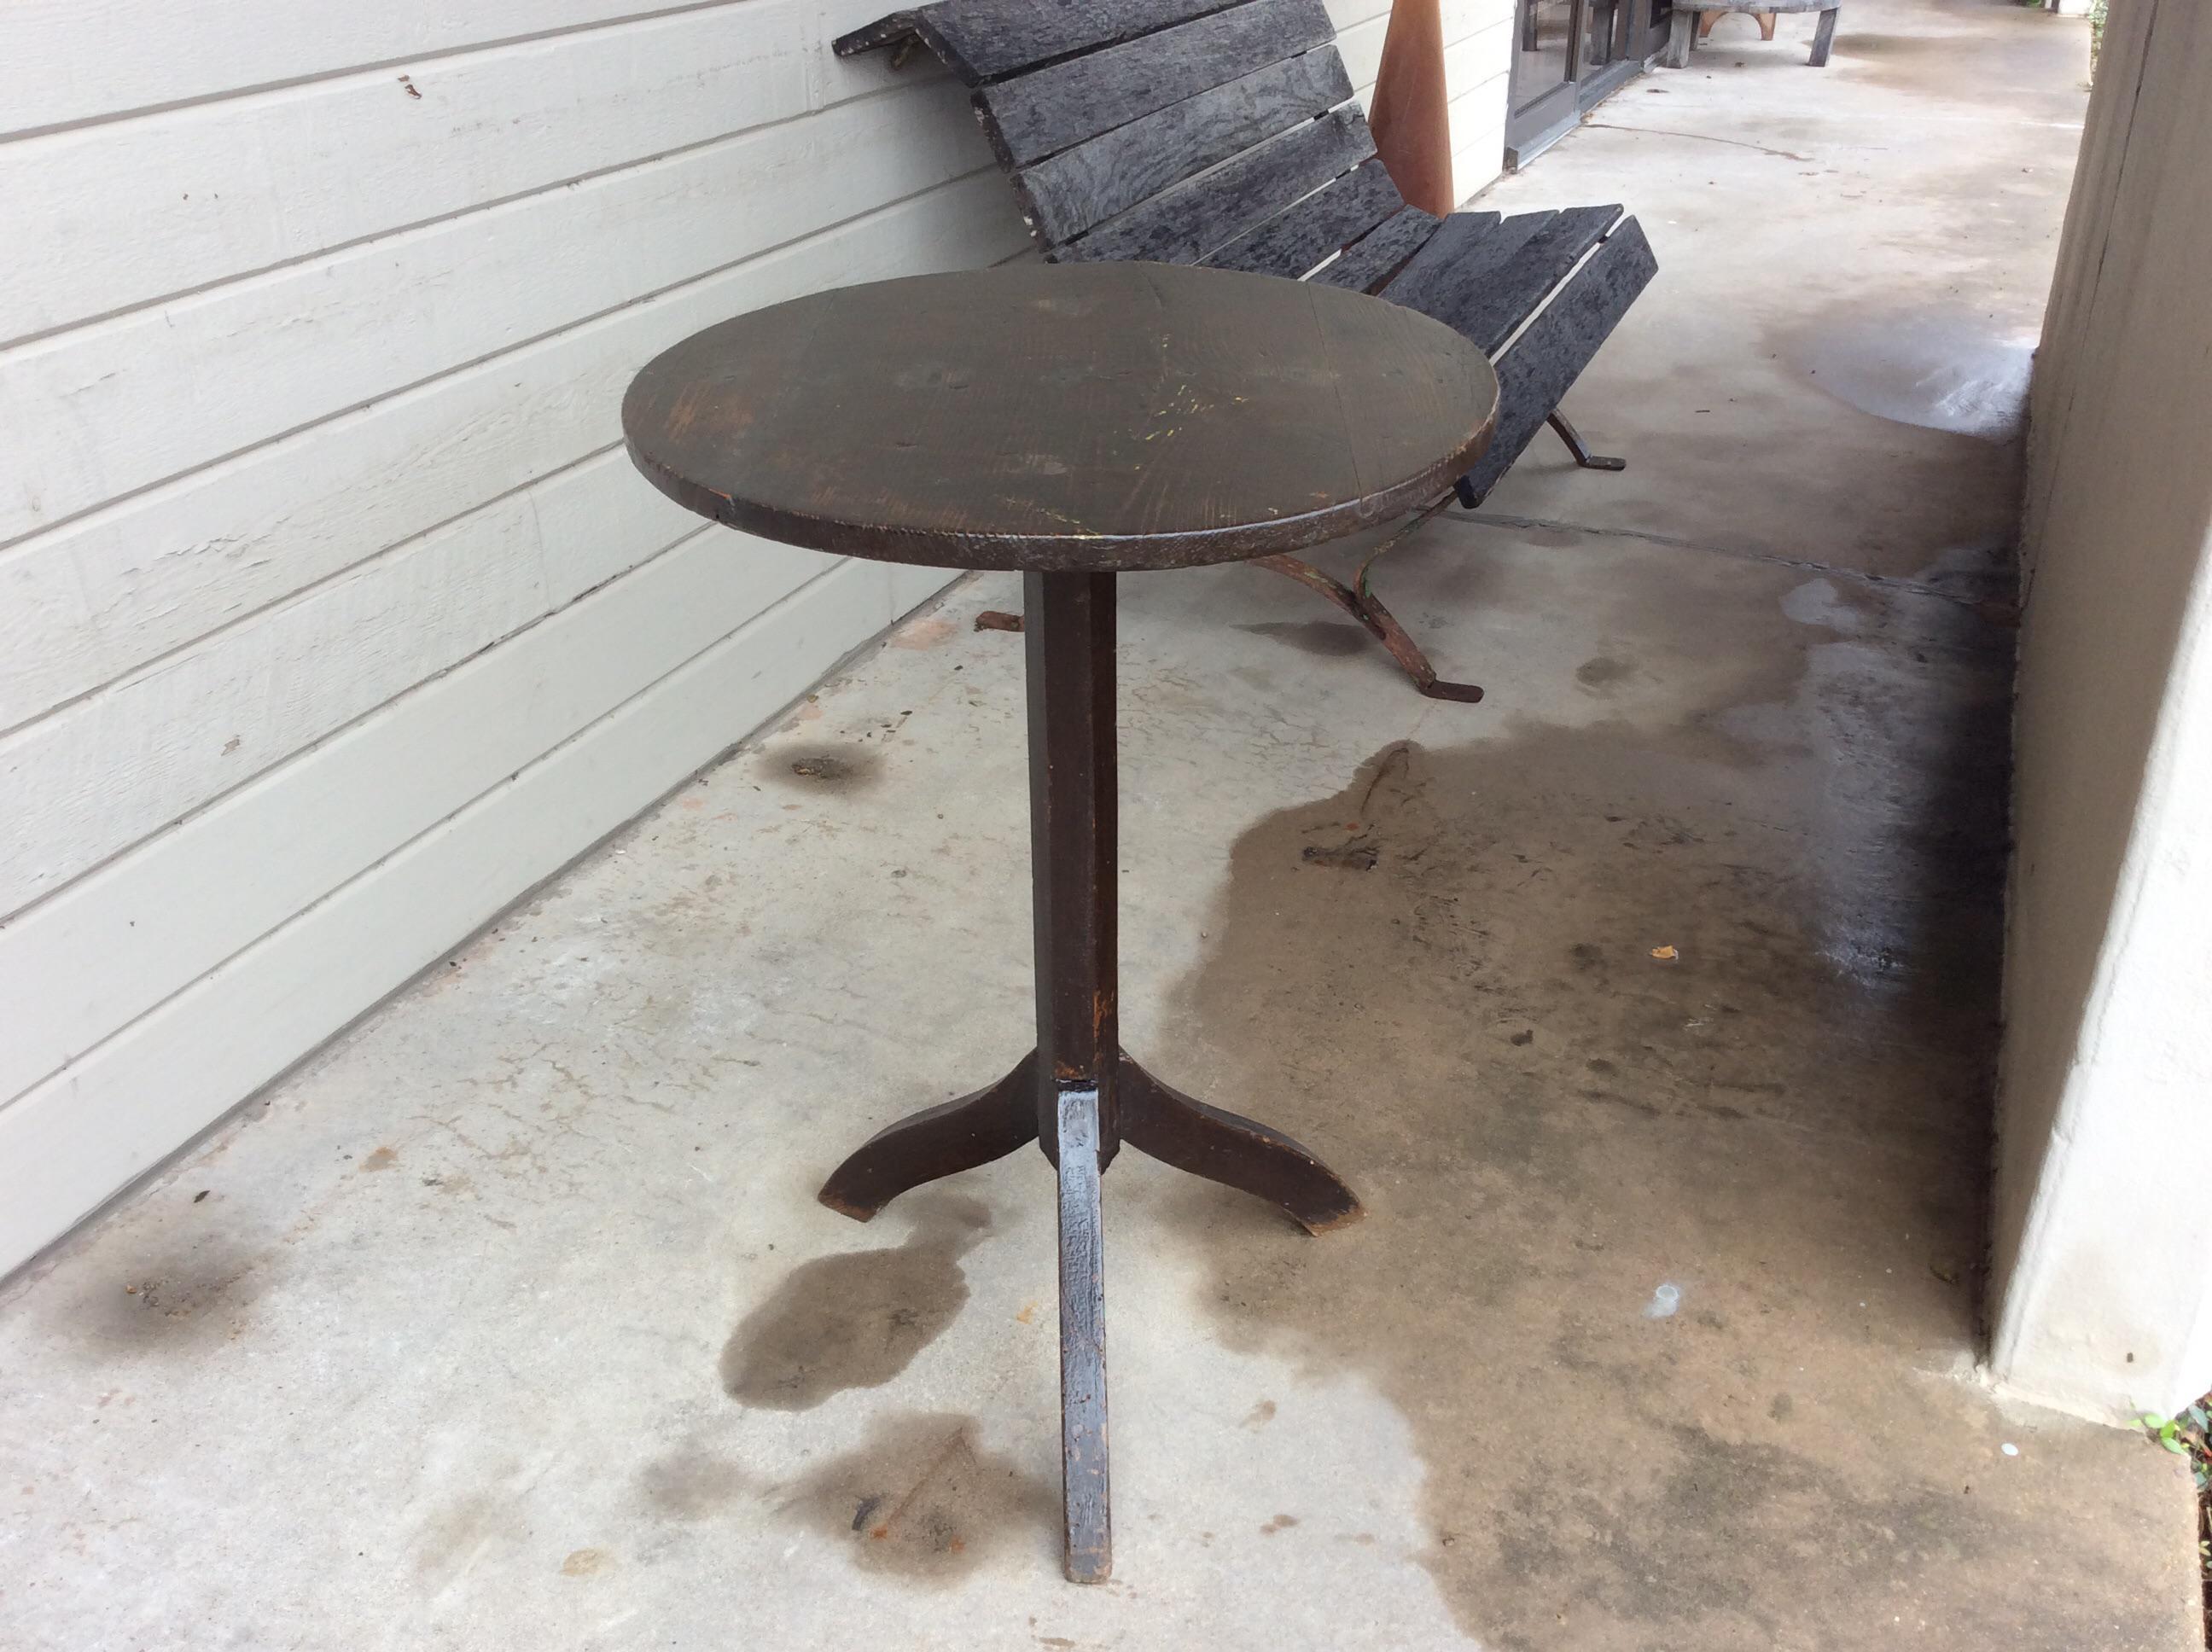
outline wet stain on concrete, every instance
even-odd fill
[[[363,1158],[357,1168],[360,1171],[372,1172],[386,1170],[398,1162],[395,1150],[387,1145],[380,1145]]]
[[[903,1213],[914,1226],[908,1242],[897,1248],[835,1254],[802,1264],[732,1332],[720,1358],[724,1390],[747,1406],[782,1411],[808,1410],[843,1390],[886,1384],[951,1323],[968,1299],[969,1289],[958,1260],[990,1226],[987,1207],[970,1199],[934,1191],[911,1196]]]
[[[432,1588],[441,1587],[466,1571],[478,1555],[492,1546],[511,1542],[521,1535],[514,1504],[510,1500],[483,1492],[459,1497],[433,1513],[418,1531],[412,1547],[416,1576]]]
[[[1361,653],[1372,645],[1364,631],[1352,623],[1318,619],[1299,622],[1267,622],[1239,624],[1237,629],[1278,641],[1302,653],[1325,658],[1344,657]]]
[[[1609,656],[1600,655],[1586,660],[1575,671],[1576,681],[1583,688],[1598,692],[1604,692],[1632,676],[1635,669],[1631,663]]]
[[[2030,329],[1999,327],[1984,313],[1926,311],[1899,314],[1841,313],[1795,339],[1790,355],[1818,388],[1875,416],[2001,443],[2017,438],[2022,423],[2036,336]]]
[[[759,772],[781,784],[820,792],[850,794],[872,786],[879,777],[880,762],[876,752],[858,748],[816,747],[800,750],[785,749],[765,755]]]
[[[1602,1492],[1565,1481],[1521,1486],[1498,1546],[1503,1566],[1549,1578],[1580,1619],[1698,1636],[1701,1626],[1735,1623],[1765,1645],[1802,1644],[1805,1625],[1780,1617],[1768,1577],[1792,1549],[1819,1552],[1818,1578],[1836,1609],[1856,1600],[1863,1611],[1900,1600],[1899,1582],[1915,1574],[1975,1564],[2000,1551],[2008,1536],[2001,1516],[1956,1487],[1923,1483],[1875,1491],[1802,1452],[1761,1442],[1722,1439],[1701,1424],[1653,1422],[1655,1449]],[[1887,1644],[1879,1636],[1899,1628],[1897,1613],[1883,1611],[1881,1625],[1867,1640],[1826,1643]],[[1593,1556],[1580,1534],[1603,1533],[1603,1552]],[[2072,1644],[2039,1638],[2004,1642],[2015,1646]]]
[[[938,614],[910,621],[895,630],[889,640],[889,647],[912,651],[925,651],[943,646],[958,635],[958,628],[951,616]]]
[[[1881,31],[1839,31],[1835,44],[1833,61],[1891,88],[1940,94],[1956,92],[1961,48],[1985,47],[1984,43],[1957,33],[1918,34]]]
[[[638,1486],[647,1504],[658,1514],[671,1519],[696,1520],[708,1517],[735,1502],[751,1488],[752,1479],[743,1466],[702,1447],[685,1447],[647,1463],[638,1475]]]
[[[800,1523],[845,1546],[860,1569],[927,1583],[950,1583],[969,1574],[997,1550],[1025,1542],[1042,1557],[1051,1553],[1059,1513],[1057,1487],[1024,1472],[1015,1464],[980,1447],[976,1419],[957,1415],[904,1413],[877,1419],[860,1447],[811,1473],[781,1505]]]
[[[1408,1418],[1425,1465],[1426,1564],[1467,1633],[1493,1649],[1886,1647],[1892,1602],[1910,1606],[1918,1631],[1978,1646],[2126,1645],[2125,1620],[2164,1621],[2106,1586],[2127,1564],[2111,1532],[2059,1557],[2039,1534],[2068,1529],[2063,1470],[1968,1495],[1997,1424],[1970,1387],[1899,1374],[1975,1345],[1972,1303],[1929,1274],[1927,1254],[1973,1254],[1984,1224],[2007,782],[2007,653],[1957,604],[1884,598],[1853,622],[1861,635],[1782,620],[1748,641],[1738,701],[1680,705],[1642,726],[1508,724],[1496,738],[1455,748],[1392,744],[1334,794],[1264,817],[1238,839],[1177,1040],[1221,1055],[1198,1094],[1296,1134],[1348,1179],[1370,1212],[1357,1228],[1308,1240],[1262,1203],[1194,1181],[1171,1185],[1163,1208],[1207,1269],[1201,1302],[1231,1345],[1364,1375]],[[1695,1313],[1648,1320],[1654,1280],[1672,1280]],[[1325,853],[1356,842],[1372,865],[1349,877]],[[1296,1450],[1279,1421],[1249,1449]]]
[[[269,1281],[264,1256],[227,1239],[211,1238],[107,1269],[81,1294],[65,1316],[72,1335],[88,1355],[94,1358],[198,1354],[239,1334]]]

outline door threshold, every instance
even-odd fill
[[[1508,172],[1518,172],[1577,127],[1580,122],[1580,111],[1571,108],[1560,119],[1540,132],[1522,140],[1507,143],[1504,154],[1504,166]]]

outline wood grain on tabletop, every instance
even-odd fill
[[[1484,355],[1448,328],[1410,310],[1340,289],[1212,270],[1121,264],[1021,266],[871,284],[814,295],[710,327],[654,359],[635,379],[623,410],[631,455],[654,484],[690,509],[766,537],[823,550],[945,567],[1093,570],[1176,567],[1251,557],[1320,543],[1434,499],[1485,450],[1495,416],[1496,379]]]

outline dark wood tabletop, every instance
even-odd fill
[[[653,360],[634,380],[622,411],[630,454],[653,483],[690,510],[767,538],[829,551],[950,568],[1095,572],[1183,567],[1276,554],[1324,542],[1430,501],[1481,456],[1494,422],[1498,382],[1486,358],[1453,330],[1411,310],[1339,288],[1226,271],[1149,264],[1037,264],[896,280],[825,292],[746,314],[695,335]]]

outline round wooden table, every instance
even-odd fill
[[[1178,1168],[1270,1199],[1314,1234],[1357,1220],[1362,1206],[1341,1180],[1290,1137],[1186,1096],[1153,1078],[1120,1047],[1116,1023],[1115,574],[1272,556],[1326,541],[1431,501],[1481,455],[1493,428],[1498,383],[1486,358],[1455,331],[1411,310],[1336,288],[1180,266],[1103,264],[1025,266],[893,281],[823,293],[738,318],[696,335],[653,360],[630,386],[622,414],[630,455],[653,485],[696,512],[764,537],[823,550],[955,568],[1019,569],[1024,575],[1036,1017],[1036,1048],[994,1085],[890,1125],[845,1159],[820,1191],[823,1204],[865,1221],[904,1190],[1038,1143],[1058,1171],[1066,1571],[1075,1581],[1103,1581],[1110,1572],[1100,1176],[1123,1141]]]

